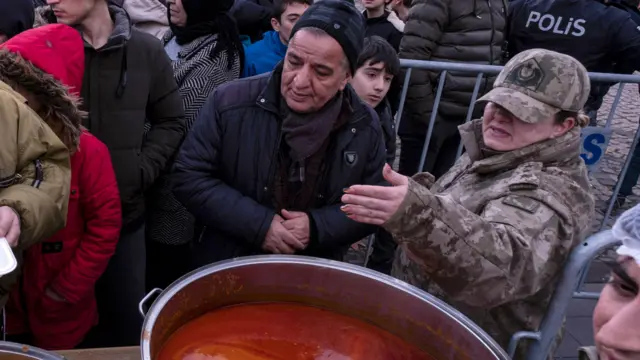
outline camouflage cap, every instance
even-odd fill
[[[590,82],[587,71],[579,61],[568,55],[544,49],[532,49],[520,53],[513,57],[505,66],[498,76],[491,91],[477,101],[480,102],[493,102],[503,107],[520,119],[528,123],[537,123],[555,115],[562,110],[578,112],[583,109],[590,91]]]

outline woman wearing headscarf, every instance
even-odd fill
[[[585,67],[570,56],[543,49],[532,49],[518,54],[509,61],[499,75],[491,91],[478,101],[485,102],[483,117],[460,126],[459,130],[466,152],[447,173],[434,183],[432,174],[424,173],[408,178],[386,167],[383,172],[391,187],[357,185],[350,187],[342,199],[346,216],[359,222],[380,225],[391,234],[398,245],[391,275],[421,288],[443,299],[473,320],[505,347],[515,331],[537,331],[546,312],[565,263],[572,249],[586,237],[595,210],[584,161],[580,158],[580,128],[587,125],[588,119],[581,111],[589,95],[590,83]],[[522,346],[517,360],[525,350]]]
[[[210,94],[220,85],[238,78],[240,74],[244,55],[243,48],[235,22],[227,13],[233,4],[233,0],[167,0],[168,16],[171,29],[164,38],[165,50],[173,62],[174,75],[182,95],[188,129],[192,126],[201,108]],[[195,221],[187,211],[172,195],[170,183],[170,173],[160,179],[152,189],[152,194],[149,198],[147,234],[147,288],[164,287],[185,273],[189,271],[189,243],[200,234],[195,229]]]

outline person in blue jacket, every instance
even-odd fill
[[[271,24],[274,30],[265,33],[263,39],[249,46],[245,50],[245,63],[241,77],[248,77],[271,72],[280,61],[284,59],[292,28],[300,17],[313,2],[313,0],[276,0],[274,3],[274,12],[271,20]]]

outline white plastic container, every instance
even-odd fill
[[[6,238],[2,237],[0,240],[0,277],[10,273],[17,268],[17,261],[8,242]]]

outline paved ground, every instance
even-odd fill
[[[610,197],[624,163],[637,128],[640,115],[640,104],[637,86],[630,84],[625,86],[621,100],[614,115],[612,123],[614,132],[605,156],[597,172],[592,175],[592,183],[596,197],[596,205],[598,210],[598,215],[593,224],[594,231],[603,219],[603,215],[606,210],[606,202]],[[612,88],[601,109],[598,116],[598,122],[600,126],[604,126],[612,104],[614,96],[618,86]],[[621,211],[639,202],[640,198],[636,195],[631,197],[630,201]],[[610,226],[615,218],[615,215],[606,224]]]
[[[596,199],[596,207],[597,213],[592,224],[592,231],[597,232],[602,223],[608,200],[616,183],[638,126],[638,120],[640,116],[640,101],[637,87],[633,85],[626,85],[623,94],[612,121],[614,131],[604,159],[597,170],[591,176],[593,189]],[[577,349],[581,346],[593,345],[592,314],[596,301],[592,300],[581,300],[575,299],[572,303],[567,314],[566,335],[556,354],[556,359],[577,360]],[[583,291],[600,291],[605,283],[608,272],[603,263],[595,262],[592,266]],[[599,126],[605,126],[617,89],[617,85],[609,93],[598,115]],[[363,264],[365,244],[361,243],[354,246],[354,250],[350,252],[348,261],[357,264]],[[608,228],[622,211],[640,202],[640,196],[634,195],[624,207],[612,215],[604,228]],[[636,194],[640,194],[640,189],[636,188]]]

